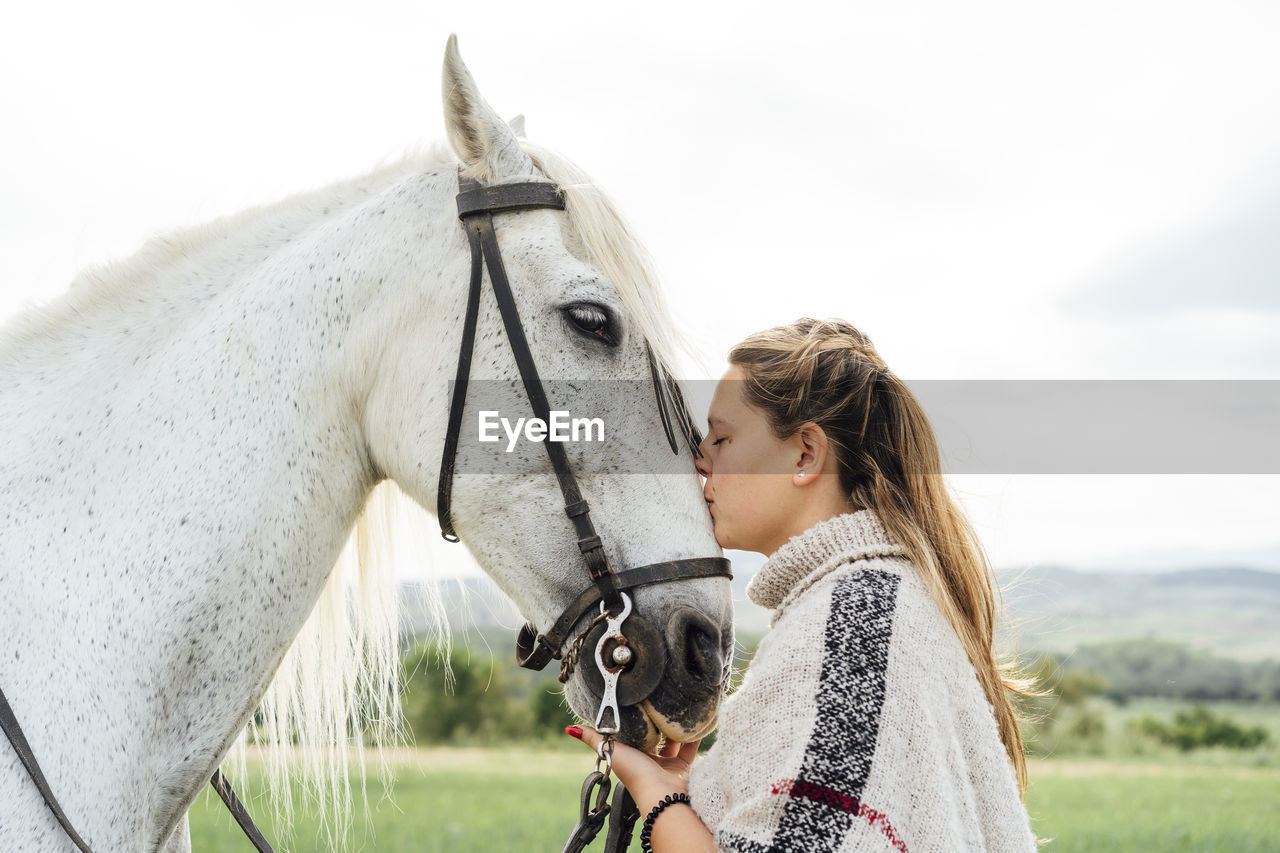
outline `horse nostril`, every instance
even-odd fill
[[[718,637],[713,637],[695,625],[691,625],[685,651],[685,666],[688,672],[701,680],[718,683],[721,669],[718,651]]]
[[[718,626],[702,613],[691,608],[681,608],[674,613],[668,624],[668,644],[670,652],[670,666],[674,675],[690,682],[714,686],[720,684],[723,678],[723,665],[720,647],[720,632]]]

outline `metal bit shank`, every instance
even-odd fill
[[[619,733],[621,722],[617,696],[618,681],[625,664],[612,660],[606,661],[604,657],[604,649],[610,638],[620,643],[626,643],[621,629],[622,623],[632,611],[631,598],[625,592],[620,594],[623,604],[622,612],[618,616],[606,615],[606,630],[598,642],[594,653],[595,661],[603,679],[604,687],[600,707],[593,726],[604,735],[613,735]],[[612,721],[607,727],[604,723],[606,711],[612,711]],[[601,602],[601,612],[605,613],[605,604]]]

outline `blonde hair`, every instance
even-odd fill
[[[822,427],[838,461],[840,489],[856,507],[871,509],[920,570],[930,592],[958,636],[995,713],[1000,735],[1016,773],[1020,797],[1025,801],[1027,772],[1017,710],[1005,691],[1040,697],[1034,677],[1021,670],[1016,657],[999,656],[993,648],[999,588],[977,535],[943,482],[935,435],[923,409],[904,383],[887,368],[868,337],[845,321],[807,318],[753,334],[731,349],[728,360],[743,369],[742,399],[765,414],[772,432],[779,440],[791,437],[807,422]]]

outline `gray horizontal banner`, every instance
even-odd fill
[[[1280,380],[903,380],[926,414],[937,442],[943,474],[1204,475],[1280,475]],[[545,441],[558,440],[577,473],[688,474],[693,464],[670,395],[666,400],[681,453],[673,455],[658,417],[658,399],[651,381],[610,380],[546,381],[544,387],[551,410],[562,412],[544,429],[529,420],[535,417],[519,381],[471,381],[459,444],[457,472],[503,474],[549,470]],[[694,424],[701,433],[707,433],[706,415],[718,385],[717,380],[684,380],[679,383]]]

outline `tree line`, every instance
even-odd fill
[[[1280,702],[1280,660],[1243,661],[1224,657],[1177,642],[1155,639],[1130,639],[1083,645],[1072,653],[1052,656],[1064,674],[1075,673],[1094,676],[1106,682],[1101,694],[1119,704],[1138,697],[1178,699],[1195,702],[1213,701]]]
[[[1280,661],[1237,661],[1164,640],[1138,639],[1085,645],[1070,654],[1040,654],[1029,657],[1031,673],[1050,695],[1039,700],[1020,700],[1034,721],[1028,734],[1051,734],[1087,741],[1103,733],[1105,715],[1089,704],[1097,696],[1122,706],[1134,698],[1163,698],[1195,703],[1211,701],[1280,702]],[[564,726],[577,722],[564,701],[556,661],[540,673],[521,669],[510,659],[491,650],[509,645],[509,637],[497,635],[491,644],[454,646],[446,672],[441,647],[431,642],[413,642],[402,657],[405,675],[401,705],[417,743],[494,743],[561,738]],[[1194,705],[1171,722],[1150,719],[1133,723],[1130,729],[1148,738],[1183,748],[1205,745],[1249,746],[1267,742],[1266,733],[1243,728]],[[738,682],[760,638],[739,637],[734,684]]]

